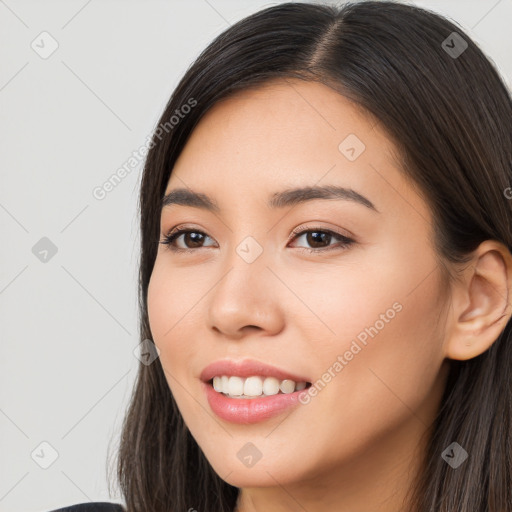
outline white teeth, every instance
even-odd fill
[[[287,394],[306,388],[307,382],[297,382],[287,379],[280,381],[273,377],[268,377],[252,376],[245,378],[234,376],[224,376],[215,376],[213,379],[213,386],[216,391],[234,398],[254,398],[262,396],[269,396],[281,393]]]
[[[274,395],[279,393],[279,380],[273,377],[268,377],[264,380],[263,387],[263,393],[266,395]]]
[[[235,376],[231,376],[230,378],[229,376],[228,387],[228,393],[231,395],[235,396],[239,396],[243,394],[244,392],[244,381],[241,377]]]
[[[291,380],[282,380],[279,386],[280,390],[284,393],[291,393],[295,391],[295,382]]]
[[[243,388],[243,394],[247,396],[258,396],[262,394],[263,385],[263,381],[260,377],[255,376],[251,377],[245,378],[245,382]]]
[[[217,376],[216,375],[213,379],[213,386],[216,392],[222,392],[222,387],[223,389],[222,382],[222,378]]]

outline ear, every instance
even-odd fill
[[[467,360],[475,357],[485,352],[496,340],[504,329],[512,314],[512,255],[506,246],[494,240],[486,240],[474,251],[472,260],[463,271],[462,279],[455,284],[452,291],[451,328],[445,343],[446,357],[457,360]]]

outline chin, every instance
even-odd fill
[[[256,453],[256,449],[247,438],[239,441],[234,437],[229,446],[220,446],[212,447],[212,452],[204,452],[210,464],[217,475],[229,484],[236,487],[274,487],[279,484],[289,484],[304,478],[305,463],[304,458],[293,460],[293,452],[284,453],[274,448],[267,458],[263,453],[259,459]],[[253,459],[246,458],[246,454],[253,452]],[[218,449],[218,453],[212,453]],[[232,456],[225,455],[232,454]]]
[[[220,473],[216,471],[219,476],[230,485],[241,488],[264,487],[274,487],[279,484],[286,485],[296,480],[286,469],[275,465],[256,467],[260,464],[258,464],[251,468],[235,467],[237,468],[223,468],[227,470]]]

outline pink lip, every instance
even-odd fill
[[[310,382],[308,378],[294,374],[273,366],[264,363],[259,361],[249,359],[245,359],[241,361],[226,360],[220,360],[210,364],[204,368],[200,375],[200,379],[204,382],[210,381],[213,377],[225,375],[230,376],[248,377],[253,376],[274,377],[280,380],[288,379],[297,382]]]
[[[224,420],[240,424],[251,424],[268,419],[293,406],[299,405],[299,395],[308,393],[309,388],[289,393],[279,393],[275,395],[258,398],[231,398],[214,390],[213,385],[209,382],[213,377],[222,375],[245,377],[253,376],[274,377],[280,380],[288,379],[297,382],[311,382],[306,378],[255,360],[246,359],[238,362],[231,360],[221,360],[213,363],[204,368],[200,375],[202,386],[210,406],[214,413]]]
[[[259,398],[248,399],[227,397],[222,393],[215,391],[212,385],[208,383],[202,382],[201,384],[206,395],[209,404],[213,412],[220,418],[233,423],[242,424],[250,424],[265,420],[277,415],[288,408],[299,404],[299,397],[303,394],[307,394],[310,388],[307,388],[287,394],[278,394],[270,396],[263,396]]]

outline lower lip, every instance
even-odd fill
[[[208,383],[202,382],[206,395],[209,404],[214,413],[221,418],[232,423],[245,424],[250,424],[260,422],[275,416],[288,409],[299,404],[299,398],[301,394],[307,394],[308,388],[290,393],[279,393],[275,395],[246,399],[230,398],[219,392],[215,391],[212,385]]]

